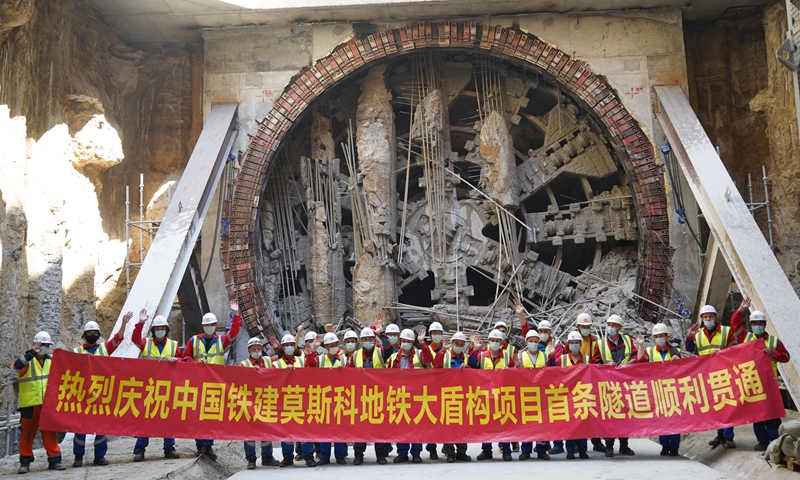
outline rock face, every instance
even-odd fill
[[[481,129],[480,138],[480,152],[487,164],[486,180],[488,185],[487,189],[491,198],[496,202],[504,207],[515,207],[520,204],[518,195],[519,189],[514,150],[513,141],[502,115],[496,111],[492,111],[487,117]]]

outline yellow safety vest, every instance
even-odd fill
[[[281,356],[279,359],[272,363],[272,368],[278,368],[283,369],[288,368],[288,364],[285,360],[285,356]],[[304,366],[304,362],[298,356],[293,356],[293,364],[294,368],[301,368]]]
[[[766,340],[766,347],[772,350],[778,349],[777,348],[779,340],[776,336],[770,335]],[[757,340],[760,337],[756,337],[752,332],[748,332],[744,340],[744,343]],[[771,360],[773,366],[773,370],[776,377],[777,377],[778,373],[777,361]]]
[[[672,356],[670,352],[671,348],[666,350],[666,354],[662,359],[661,350],[658,350],[656,346],[649,346],[646,350],[648,357],[648,362],[665,362],[671,360]],[[681,349],[676,349],[679,354]]]
[[[140,354],[140,359],[151,359],[158,360],[171,358],[176,356],[178,345],[176,341],[169,339],[167,339],[161,352],[159,352],[157,345],[152,338],[148,338],[144,349]]]
[[[481,357],[480,368],[490,370],[507,368],[510,362],[510,356],[508,351],[504,351],[502,356],[502,360],[495,364],[492,360],[491,355],[486,352],[481,352]]]
[[[548,355],[536,349],[536,354],[535,358],[531,355],[530,351],[526,350],[526,351],[520,353],[522,365],[523,368],[542,368],[546,366]]]
[[[47,386],[51,363],[51,358],[48,354],[40,366],[38,358],[34,358],[28,363],[28,367],[25,373],[18,378],[19,390],[19,408],[42,405]]]
[[[345,366],[347,362],[346,356],[340,349],[339,352],[332,361],[327,353],[317,359],[317,364],[318,368],[335,368],[341,366]]]
[[[560,363],[562,367],[570,366],[579,365],[572,362],[571,356],[568,354],[565,354],[561,355],[561,361]],[[590,357],[586,355],[583,355],[583,364],[589,364],[590,360]]]
[[[383,358],[382,353],[380,349],[374,346],[372,354],[372,368],[386,368]],[[364,368],[363,348],[354,351],[355,358],[353,362],[355,367],[360,368]]]
[[[196,360],[203,359],[207,364],[224,365],[224,346],[222,342],[222,339],[219,335],[212,339],[213,342],[210,349],[206,351],[205,343],[202,340],[203,334],[200,334],[192,337],[193,351],[193,358]]]
[[[252,363],[252,359],[249,355],[247,358],[239,363],[239,366],[254,368],[256,368],[256,364]],[[264,363],[264,368],[272,368],[273,366],[271,359],[267,356],[261,356]]]
[[[452,366],[453,352],[449,349],[445,352],[443,360],[442,368],[453,368]],[[463,353],[464,359],[464,364],[468,364],[468,355],[464,354]]]
[[[613,364],[614,362],[612,354],[608,344],[608,339],[599,342],[600,355],[601,361],[605,364]],[[631,361],[632,351],[632,339],[627,335],[621,335],[624,346],[624,356],[621,365],[627,364]]]
[[[705,328],[701,329],[695,336],[696,350],[698,355],[709,355],[714,351],[720,350],[727,347],[728,332],[730,327],[719,325],[710,341],[707,338],[705,334]]]
[[[109,355],[104,343],[98,344],[98,348],[93,355],[98,356],[109,356]],[[82,345],[74,348],[73,351],[74,353],[83,354],[90,354]]]
[[[517,350],[515,346],[508,343],[502,350],[504,351],[503,352],[508,354],[510,359],[517,351]]]
[[[414,349],[413,360],[413,368],[415,369],[426,368],[421,358],[421,354],[419,349]],[[389,368],[394,368],[395,363],[399,358],[402,354],[402,349],[391,355],[388,362]]]

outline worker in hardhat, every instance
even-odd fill
[[[503,321],[499,321],[495,323],[494,330],[498,330],[502,336],[501,347],[503,352],[508,354],[512,357],[516,352],[516,347],[510,344],[508,340],[509,330],[508,325]]]
[[[238,335],[242,321],[239,312],[238,299],[232,299],[229,304],[233,315],[233,321],[229,331],[218,336],[216,332],[218,322],[216,316],[212,313],[206,313],[202,318],[203,333],[194,336],[185,344],[183,358],[192,361],[203,364],[225,365],[225,351]],[[216,460],[217,456],[213,449],[214,439],[196,439],[197,455],[207,457],[212,460]]]
[[[306,363],[306,367],[329,368],[344,368],[347,364],[347,358],[344,351],[339,346],[339,339],[335,333],[327,332],[323,338],[322,344],[326,351],[324,355],[311,355],[307,357]],[[333,444],[333,453],[337,464],[343,465],[347,463],[345,459],[347,455],[347,443],[343,442],[337,442]],[[325,465],[330,463],[331,451],[331,442],[320,442],[320,448],[318,465]]]
[[[576,325],[582,339],[580,352],[589,357],[591,363],[599,363],[600,359],[600,349],[601,339],[597,338],[592,332],[594,319],[590,313],[582,312],[576,318]],[[591,441],[593,451],[604,453],[606,450],[604,443],[600,438],[592,438]]]
[[[495,370],[513,367],[514,363],[511,349],[503,349],[505,338],[502,332],[495,328],[489,332],[487,350],[482,350],[482,340],[479,334],[474,334],[472,340],[473,348],[468,361],[471,368],[487,370]],[[492,442],[484,442],[482,445],[482,452],[476,457],[480,461],[493,459]],[[504,462],[512,460],[510,442],[500,442],[499,446],[502,452]]]
[[[756,341],[764,341],[763,353],[769,357],[772,363],[774,372],[777,378],[778,372],[777,363],[786,363],[790,361],[790,355],[781,341],[775,336],[770,334],[766,331],[767,321],[765,313],[758,310],[752,312],[749,318],[750,328],[749,332],[743,328],[743,314],[751,305],[750,298],[745,298],[740,306],[733,314],[731,318],[731,327],[738,342],[742,343]],[[753,427],[757,442],[753,450],[760,451],[765,451],[770,442],[778,438],[778,430],[781,423],[781,418],[766,421],[753,423]]]
[[[539,369],[546,367],[549,361],[549,356],[547,352],[540,350],[540,335],[537,330],[529,329],[525,336],[526,346],[515,356],[514,361],[517,367]],[[541,441],[537,441],[535,449],[537,454],[537,458],[544,460],[551,460],[547,452],[549,448],[549,442]],[[522,442],[519,460],[523,461],[530,459],[534,449],[533,442]]]
[[[624,326],[624,321],[622,317],[613,313],[608,318],[606,322],[606,337],[599,342],[600,356],[600,363],[605,364],[623,365],[636,362],[638,355],[637,347],[633,340],[629,335],[621,333]],[[619,440],[619,453],[625,455],[635,455],[635,453],[629,446],[629,439],[620,437]],[[605,438],[605,457],[614,457],[614,446],[616,438]],[[644,338],[640,333],[637,338],[637,342],[644,344]]]
[[[570,367],[578,365],[585,365],[591,363],[591,358],[581,351],[585,337],[577,331],[573,331],[568,334],[567,343],[567,353],[561,355],[557,362],[558,365],[564,367]],[[575,459],[575,453],[577,452],[580,459],[588,459],[587,448],[587,439],[574,439],[566,441],[567,459]]]
[[[549,321],[544,320],[539,323],[536,333],[538,334],[539,342],[538,349],[547,355],[548,366],[555,366],[556,360],[563,352],[563,344],[552,336],[552,327]],[[524,306],[517,300],[514,307],[519,319],[523,336],[527,339],[528,333],[532,330],[527,321]]]
[[[352,330],[347,330],[344,335],[344,348],[343,352],[348,363],[358,347],[358,342],[359,336]]]
[[[86,354],[100,356],[108,356],[113,353],[122,341],[128,324],[133,315],[132,311],[127,313],[123,316],[120,330],[106,342],[98,343],[101,337],[100,327],[95,321],[85,323],[81,337],[85,340],[82,345],[73,349],[74,353]],[[94,455],[93,464],[103,466],[108,465],[108,461],[104,458],[107,452],[108,443],[105,435],[96,434],[94,442]],[[86,435],[81,433],[75,433],[73,437],[73,450],[74,458],[73,467],[82,467],[85,451],[85,445]]]
[[[444,351],[443,340],[443,328],[440,322],[432,322],[428,330],[430,337],[430,343],[427,345],[424,341],[420,342],[421,353],[426,367],[431,369],[433,366],[433,362],[437,354]],[[429,443],[424,447],[429,453],[429,458],[432,460],[438,460],[437,445],[433,443]]]
[[[689,329],[685,342],[687,351],[701,356],[713,354],[737,343],[733,333],[733,329],[719,324],[715,307],[711,305],[704,305],[700,310],[700,318],[702,325],[695,323]],[[737,448],[734,439],[734,431],[732,427],[717,430],[717,436],[708,443],[713,448],[723,444],[726,448]]]
[[[406,369],[420,369],[425,368],[420,349],[414,347],[415,337],[413,330],[409,329],[404,329],[400,334],[400,349],[389,358],[388,364],[389,368]],[[397,450],[398,455],[393,461],[393,463],[403,463],[409,461],[409,450],[411,455],[411,459],[413,463],[421,463],[421,459],[422,443],[416,443],[412,444],[406,443],[397,443]],[[424,342],[425,329],[423,329],[416,337],[416,341]]]
[[[353,368],[373,368],[382,369],[386,367],[381,350],[380,346],[376,345],[376,334],[374,328],[366,327],[361,330],[360,334],[361,348],[357,349],[350,357],[347,366]],[[374,447],[378,464],[383,465],[387,463],[388,450],[389,444],[385,443],[375,443]],[[352,465],[362,465],[364,461],[364,454],[366,450],[367,443],[353,443],[355,458]]]
[[[389,352],[389,357],[392,354],[397,353],[401,347],[400,336],[401,332],[398,325],[394,324],[390,324],[386,327],[385,334],[386,340],[388,341],[390,348],[383,348]]]
[[[39,429],[40,416],[47,386],[52,359],[51,355],[53,343],[50,334],[43,330],[34,336],[31,349],[14,361],[12,367],[17,372],[19,393],[18,408],[20,414],[19,465],[18,474],[28,473],[31,464],[34,460],[33,444],[36,434]],[[61,453],[56,432],[41,430],[41,437],[47,454],[48,470],[65,470],[66,466],[62,462]]]
[[[468,368],[468,358],[467,337],[464,333],[459,331],[453,334],[449,341],[443,338],[442,347],[437,353],[433,360],[433,368],[440,368],[461,369]],[[457,461],[471,461],[471,457],[466,454],[467,448],[467,443],[459,443],[457,444],[444,444],[442,450],[443,454],[446,455],[448,464]]]
[[[249,339],[247,346],[248,353],[248,357],[239,363],[239,366],[255,369],[257,371],[264,371],[272,367],[272,363],[269,357],[264,355],[262,341],[259,337],[254,337]],[[261,442],[261,462],[262,466],[278,466],[279,462],[274,458],[272,442],[263,440]],[[256,453],[256,440],[244,441],[244,450],[247,463],[247,469],[255,469],[257,460]]]
[[[177,342],[168,338],[170,330],[167,320],[161,315],[156,315],[150,327],[150,337],[142,336],[142,330],[149,317],[146,309],[142,309],[139,314],[139,321],[134,327],[131,339],[132,343],[140,349],[140,354],[139,358],[166,362],[170,364],[175,364],[182,355],[182,351]],[[144,461],[146,448],[149,444],[149,437],[138,437],[134,447],[134,462]],[[165,458],[181,458],[175,447],[175,438],[163,438],[163,447]]]
[[[296,349],[296,341],[295,337],[287,333],[282,337],[280,355],[272,361],[272,368],[287,369],[304,368],[304,363],[300,356],[295,355]],[[294,464],[294,442],[282,441],[281,446],[283,459],[279,464],[280,467],[286,467]],[[301,457],[306,460],[306,465],[314,468],[317,464],[314,458],[314,446],[312,442],[303,442],[301,445]],[[315,342],[320,341],[315,338]],[[305,360],[308,361],[308,355]]]
[[[668,326],[662,323],[658,323],[652,327],[652,334],[655,345],[645,348],[639,349],[637,362],[670,362],[675,360],[681,358],[681,354],[680,349],[670,344],[669,341],[670,330]],[[659,443],[662,445],[661,456],[678,456],[678,452],[680,443],[680,434],[659,435]]]

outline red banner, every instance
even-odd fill
[[[769,358],[763,354],[763,340],[723,350],[714,356],[697,357],[665,363],[647,363],[622,366],[598,365],[488,371],[466,369],[408,370],[356,369],[307,369],[262,371],[236,366],[218,366],[90,356],[63,351],[55,352],[41,422],[43,430],[155,437],[313,441],[424,442],[428,443],[550,440],[595,437],[634,437],[703,431],[784,417],[785,412]]]

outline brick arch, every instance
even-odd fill
[[[291,126],[315,99],[357,70],[377,60],[426,48],[453,48],[485,52],[527,67],[545,75],[561,86],[605,127],[608,138],[616,149],[633,191],[639,229],[639,269],[637,281],[638,294],[654,304],[643,302],[641,310],[644,320],[657,321],[662,315],[656,305],[663,305],[669,294],[669,247],[661,239],[669,238],[666,195],[661,167],[656,164],[653,145],[604,77],[594,74],[585,61],[573,58],[534,35],[516,29],[491,26],[473,22],[420,22],[353,38],[296,75],[275,102],[267,117],[261,122],[244,156],[241,169],[234,181],[231,200],[225,204],[224,218],[229,222],[229,234],[222,236],[222,264],[229,295],[238,297],[243,318],[251,336],[259,334],[259,321],[268,315],[256,274],[258,233],[256,229],[260,200],[272,162]]]

